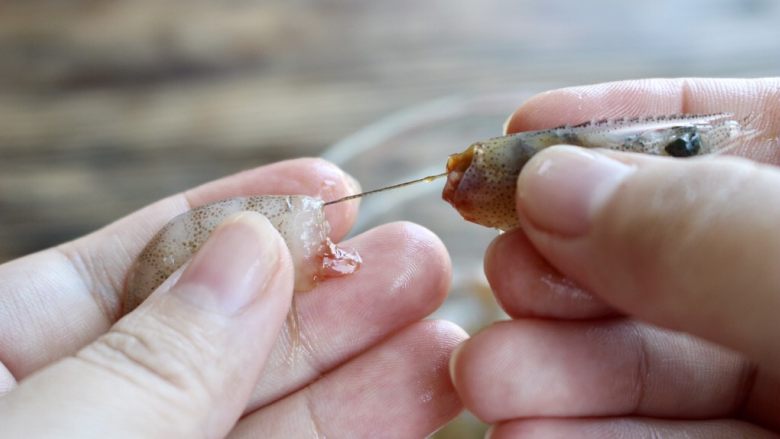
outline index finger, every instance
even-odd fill
[[[531,98],[517,109],[507,122],[506,133],[541,129],[605,118],[636,117],[681,114],[733,113],[737,119],[750,118],[750,127],[761,133],[755,140],[732,152],[737,155],[772,164],[780,164],[780,149],[777,145],[780,128],[780,78],[741,79],[681,78],[677,79],[644,79],[565,88],[542,93]]]

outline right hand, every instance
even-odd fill
[[[452,359],[454,382],[466,406],[485,421],[496,424],[492,437],[619,437],[664,436],[696,437],[769,436],[780,428],[780,169],[731,157],[707,157],[685,160],[555,147],[536,154],[519,176],[517,208],[523,228],[499,236],[487,252],[486,272],[499,301],[514,320],[496,324],[467,341]],[[510,131],[536,129],[600,117],[732,111],[739,117],[754,114],[762,136],[739,152],[780,165],[777,137],[780,130],[780,79],[760,80],[654,80],[616,83],[547,92],[531,100],[516,112],[508,125]],[[757,143],[770,143],[772,150],[757,149]]]

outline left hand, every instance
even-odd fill
[[[300,333],[287,328],[276,338],[290,300],[290,271],[263,287],[275,294],[264,296],[265,308],[251,309],[235,319],[204,313],[169,292],[159,291],[138,308],[116,323],[125,276],[135,256],[157,230],[171,218],[193,206],[228,197],[252,194],[309,194],[331,200],[352,193],[351,178],[331,164],[317,159],[304,159],[278,163],[225,178],[163,200],[81,239],[0,265],[0,432],[16,437],[246,437],[299,437],[312,435],[332,437],[420,437],[432,433],[462,409],[447,376],[447,361],[454,346],[466,337],[461,329],[445,322],[419,322],[444,300],[450,277],[450,263],[442,243],[429,231],[408,223],[388,224],[365,233],[346,244],[359,250],[365,263],[357,273],[321,283],[315,290],[295,296]],[[355,203],[342,203],[326,209],[335,242],[344,236],[356,217]],[[226,269],[216,261],[196,262],[206,253],[189,267],[213,264],[212,275]],[[253,220],[248,230],[262,231],[262,221]],[[264,244],[280,243],[278,236]]]

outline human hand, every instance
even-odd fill
[[[497,323],[467,341],[450,360],[454,382],[467,408],[494,426],[491,437],[762,437],[780,431],[780,350],[778,343],[780,302],[780,169],[732,157],[705,157],[685,160],[555,147],[535,155],[519,176],[517,206],[523,229],[503,234],[489,247],[485,262],[486,274],[501,305],[515,320]],[[731,111],[739,117],[753,115],[762,135],[737,152],[776,165],[780,164],[780,80],[720,80],[694,79],[633,81],[557,90],[533,98],[514,113],[507,126],[510,132],[555,126],[594,118]]]
[[[442,302],[448,289],[450,264],[442,243],[426,229],[407,223],[388,224],[365,233],[346,243],[360,252],[365,263],[357,273],[321,283],[315,290],[295,296],[299,334],[284,325],[293,287],[289,256],[280,237],[259,214],[245,214],[222,225],[198,253],[171,291],[158,291],[133,312],[117,321],[124,278],[135,256],[166,221],[193,206],[232,196],[267,193],[316,195],[331,200],[354,192],[350,179],[332,165],[317,159],[283,162],[235,175],[160,201],[86,237],[0,266],[0,435],[12,437],[305,437],[411,437],[428,435],[457,414],[461,407],[447,376],[447,361],[453,349],[465,336],[461,329],[445,322],[419,322]],[[355,203],[342,203],[325,209],[335,241],[344,236],[356,217]]]

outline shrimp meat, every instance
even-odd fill
[[[305,196],[284,196],[266,195],[227,199],[195,208],[175,217],[154,236],[135,261],[127,280],[123,301],[123,313],[130,312],[144,300],[178,269],[187,262],[206,240],[213,230],[230,215],[242,211],[254,211],[263,214],[281,234],[290,251],[295,271],[295,291],[311,290],[321,279],[346,275],[357,270],[362,260],[356,251],[339,248],[328,237],[330,227],[324,216],[322,200]]]

